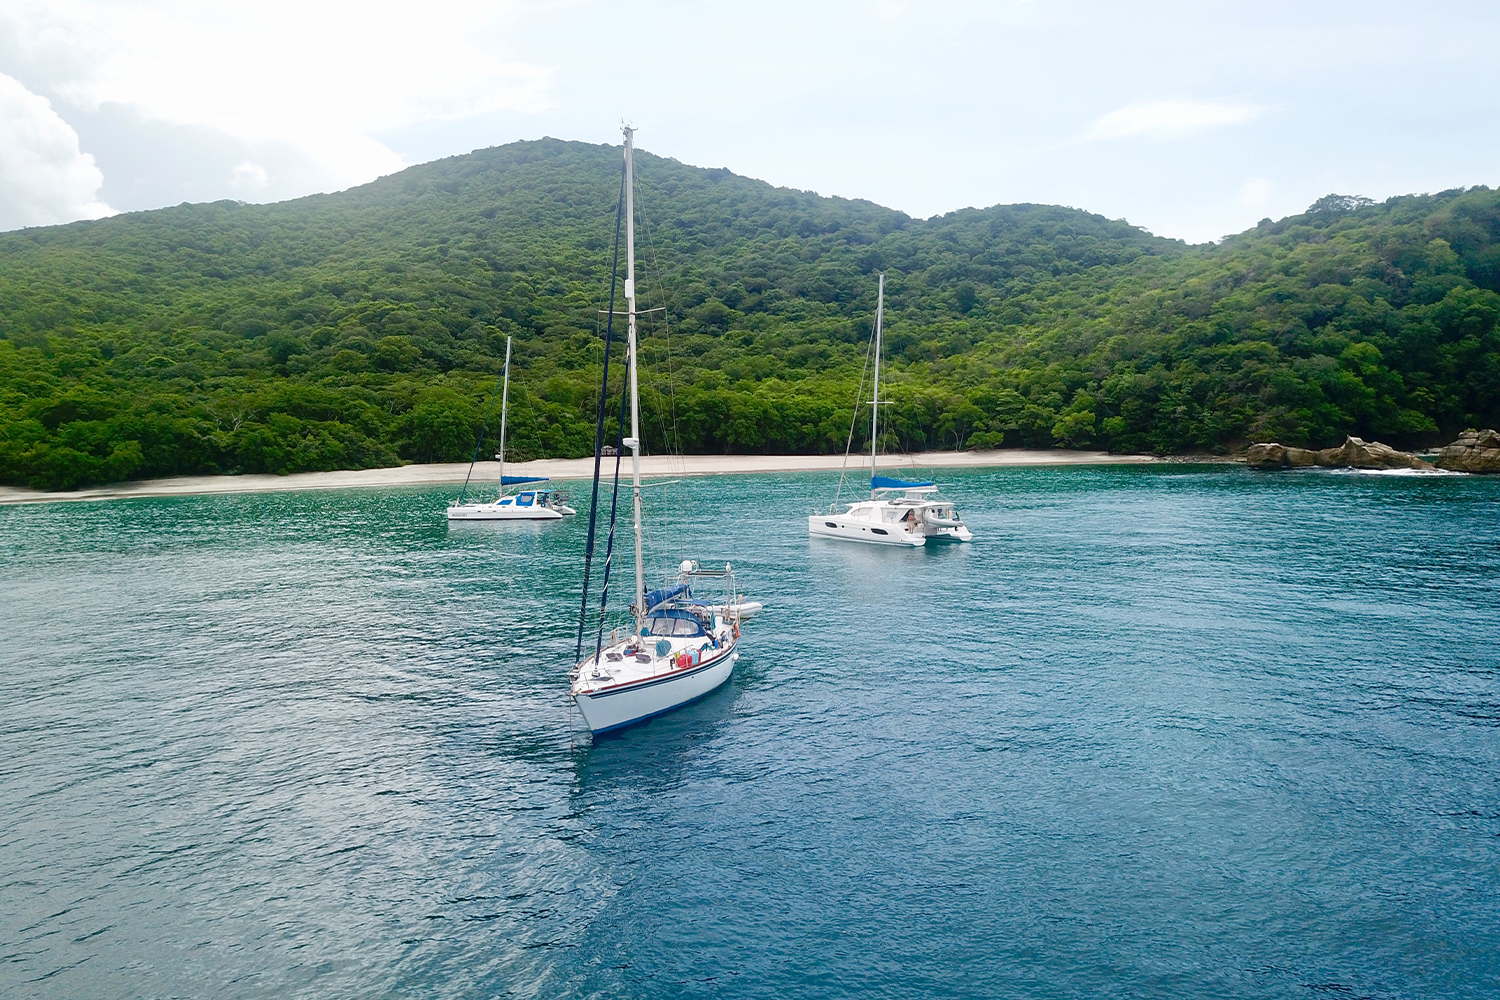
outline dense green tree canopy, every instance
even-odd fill
[[[1253,438],[1322,446],[1353,432],[1403,445],[1437,442],[1469,424],[1500,424],[1500,194],[1484,187],[1374,202],[1331,194],[1302,214],[1195,248],[1078,210],[1042,205],[999,206],[919,220],[865,202],[826,198],[638,154],[643,305],[666,307],[644,329],[643,368],[648,447],[696,452],[839,452],[844,447],[873,313],[877,272],[887,272],[889,448],[1085,447],[1164,452],[1232,449]],[[0,235],[0,481],[55,487],[177,473],[321,470],[467,458],[489,405],[508,335],[515,338],[509,444],[512,457],[575,456],[591,451],[620,169],[619,149],[541,139],[426,164],[346,192],[266,206],[216,202]]]

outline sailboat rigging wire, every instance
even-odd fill
[[[598,664],[602,646],[602,637],[606,621],[609,583],[616,530],[616,518],[618,506],[621,455],[624,449],[623,430],[628,411],[627,406],[629,391],[629,358],[626,359],[627,370],[622,390],[616,449],[614,474],[605,562],[601,588],[601,596],[594,662]]]
[[[597,507],[608,380],[610,351],[619,263],[619,254],[625,207],[626,166],[622,165],[619,203],[617,207],[617,225],[612,264],[609,309],[606,326],[603,369],[596,427],[592,489],[589,526],[586,542],[580,612],[575,649],[575,663],[581,661],[582,639],[589,607],[589,578],[596,537]]]
[[[848,458],[852,447],[852,439],[860,410],[860,404],[859,399],[862,394],[866,374],[868,373],[870,357],[873,349],[873,337],[868,343],[860,380],[856,394],[856,401],[851,418],[851,424],[846,445],[846,449],[839,482],[833,507],[837,507],[846,475]]]
[[[487,424],[493,413],[493,408],[500,392],[501,383],[506,376],[502,374],[502,379],[497,381],[496,389],[492,394],[491,402],[477,439],[475,448],[460,497],[457,502],[460,506],[466,497],[467,487],[470,481],[487,428]],[[507,348],[507,366],[508,368],[509,342]]]

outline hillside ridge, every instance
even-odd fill
[[[823,453],[842,451],[864,359],[877,272],[888,274],[888,381],[894,403],[884,446],[893,450],[1066,447],[1151,452],[1227,451],[1254,437],[1320,446],[1352,433],[1401,445],[1434,443],[1461,428],[1500,423],[1500,193],[1481,187],[1374,201],[1331,195],[1297,215],[1196,247],[1079,209],[1029,204],[968,208],[921,220],[864,200],[830,198],[641,152],[637,160],[644,304],[667,308],[642,341],[648,447],[655,451]],[[467,459],[488,406],[508,335],[516,339],[510,446],[516,457],[573,457],[591,449],[601,349],[598,311],[606,294],[620,171],[618,148],[542,138],[421,164],[348,190],[262,206],[217,201],[0,235],[0,481],[50,488],[169,474],[311,471]]]

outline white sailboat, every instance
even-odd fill
[[[627,355],[631,435],[620,442],[631,450],[635,580],[631,610],[633,625],[627,636],[616,629],[605,639],[601,622],[593,653],[578,662],[570,675],[570,695],[589,729],[597,734],[656,716],[704,696],[728,681],[738,656],[741,622],[762,607],[738,594],[733,568],[727,563],[722,570],[704,570],[691,560],[682,562],[675,582],[650,592],[646,590],[643,558],[636,303],[633,206],[633,127],[624,131],[624,166],[623,213],[626,235],[626,275],[624,284],[628,330]],[[693,585],[716,579],[725,584],[723,602],[711,603],[693,593]],[[604,592],[607,599],[609,562],[606,556]],[[581,654],[584,618],[579,629]],[[585,574],[585,613],[588,598]]]
[[[511,339],[508,335],[502,386],[502,405],[500,440],[497,455],[501,472],[499,494],[494,501],[464,504],[462,496],[447,509],[447,518],[451,521],[534,521],[557,520],[577,514],[566,502],[566,495],[550,489],[533,489],[520,491],[509,496],[505,487],[548,482],[549,477],[504,476],[504,458],[511,349]],[[475,464],[471,461],[470,476]]]
[[[879,395],[884,278],[883,273],[880,278],[874,332],[874,368],[871,427],[871,499],[847,503],[843,512],[809,515],[809,535],[870,544],[919,547],[935,541],[971,542],[973,536],[952,503],[936,496],[938,488],[933,482],[908,482],[880,475],[878,468],[878,429]]]

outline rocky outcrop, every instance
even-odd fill
[[[1402,452],[1380,442],[1366,442],[1357,437],[1349,436],[1342,446],[1317,451],[1283,446],[1277,443],[1260,443],[1251,445],[1247,452],[1247,464],[1252,468],[1267,469],[1317,466],[1335,468],[1380,469],[1433,469],[1432,465],[1407,452]]]
[[[1349,436],[1341,447],[1317,451],[1316,465],[1337,468],[1343,467],[1363,469],[1396,469],[1403,468],[1423,470],[1431,470],[1434,466],[1410,453],[1399,451],[1380,442],[1367,443],[1357,437]]]
[[[1437,467],[1453,471],[1500,474],[1500,433],[1493,429],[1477,430],[1469,429],[1464,431],[1456,441],[1440,450],[1435,461]]]
[[[1247,452],[1247,463],[1251,468],[1268,469],[1311,466],[1315,464],[1316,452],[1307,449],[1284,446],[1278,443],[1257,443],[1250,446]]]

